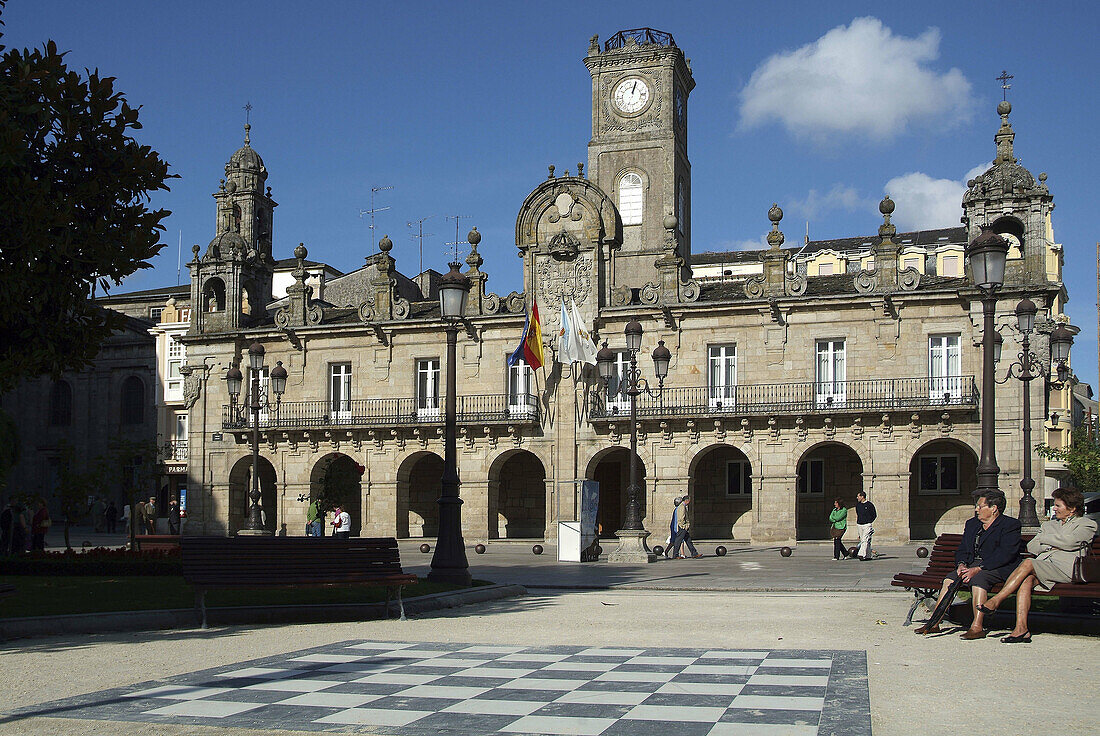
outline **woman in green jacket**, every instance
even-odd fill
[[[847,551],[842,541],[842,538],[847,526],[847,521],[848,511],[840,498],[834,499],[834,509],[829,513],[830,531],[834,544],[834,559],[838,560],[849,556]]]

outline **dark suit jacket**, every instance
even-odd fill
[[[1018,564],[1021,551],[1021,524],[1016,518],[1000,515],[983,534],[978,549],[978,554],[982,559],[982,569],[991,570]],[[981,522],[976,516],[966,522],[961,543],[955,555],[955,561],[970,566],[975,558],[975,540],[982,527]]]

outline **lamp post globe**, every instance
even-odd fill
[[[227,385],[227,389],[232,401],[235,402],[240,393],[243,381],[243,375],[240,369],[234,363],[227,373],[225,378]]]
[[[597,353],[596,359],[599,373],[601,377],[606,381],[613,375],[615,358],[614,352],[609,349],[606,340],[600,349]]]
[[[1017,326],[1021,333],[1030,334],[1034,328],[1035,318],[1038,310],[1034,302],[1029,299],[1025,298],[1018,303],[1015,311],[1017,319]]]
[[[659,340],[657,348],[655,348],[652,354],[655,373],[659,381],[663,382],[668,373],[671,357],[671,352],[665,345],[664,340]]]
[[[626,324],[624,331],[627,345],[627,349],[634,353],[638,352],[642,343],[643,327],[637,320],[632,320]]]
[[[1073,333],[1063,325],[1059,324],[1051,333],[1050,337],[1051,357],[1052,361],[1059,364],[1063,364],[1069,359],[1070,351],[1073,341]]]
[[[966,247],[966,253],[971,265],[971,275],[975,286],[984,291],[997,288],[1003,285],[1007,255],[1009,248],[1008,242],[987,225],[982,225],[980,234]]]
[[[260,342],[254,342],[249,348],[248,350],[250,366],[253,371],[258,371],[262,369],[265,355],[265,348]]]
[[[271,390],[279,398],[285,391],[288,375],[287,371],[283,366],[282,361],[277,361],[276,367],[271,371],[270,380]]]

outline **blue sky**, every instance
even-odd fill
[[[790,242],[809,230],[813,239],[873,234],[881,220],[875,206],[885,190],[899,203],[895,220],[902,228],[958,225],[963,182],[993,158],[1000,71],[1009,69],[1017,156],[1034,173],[1047,172],[1055,204],[1055,239],[1065,246],[1070,318],[1082,329],[1073,350],[1079,377],[1096,385],[1096,244],[1095,126],[1100,113],[1096,92],[1096,3],[885,3],[451,2],[65,2],[8,0],[3,42],[8,47],[37,46],[51,38],[69,52],[69,64],[114,76],[131,103],[142,105],[140,140],[156,148],[180,177],[153,204],[173,210],[154,269],[133,276],[116,292],[175,284],[180,233],[185,253],[214,236],[214,193],[228,156],[241,144],[245,102],[252,104],[252,144],[265,160],[276,202],[275,256],[288,258],[297,242],[305,242],[311,257],[350,271],[374,250],[361,209],[369,208],[371,187],[393,186],[376,197],[378,235],[390,234],[399,270],[416,273],[419,255],[406,222],[427,216],[423,264],[443,271],[455,229],[447,215],[469,215],[460,232],[479,226],[491,290],[504,294],[523,285],[514,243],[514,219],[527,193],[556,165],[559,173],[588,158],[590,79],[583,62],[589,37],[647,25],[670,32],[691,60],[697,86],[689,102],[689,152],[693,168],[693,251],[752,247],[768,230],[767,210],[774,200],[788,213],[782,225]]]

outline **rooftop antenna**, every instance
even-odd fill
[[[455,264],[459,262],[459,251],[460,247],[466,245],[466,241],[462,240],[460,233],[460,219],[469,219],[472,217],[468,215],[454,215],[452,216],[447,216],[447,219],[455,221],[456,232],[455,241],[446,243],[444,245],[453,246],[454,260]]]
[[[1003,91],[1003,100],[1007,101],[1007,91],[1013,86],[1008,82],[1015,77],[1007,73],[1007,70],[1003,70],[1000,76],[995,79],[1001,82],[1001,86]]]
[[[182,228],[179,232],[178,250],[177,261],[177,286],[180,286],[181,274],[182,252]]]
[[[415,224],[418,229],[418,233],[410,235],[410,237],[418,240],[419,258],[419,269],[418,273],[423,273],[423,241],[424,237],[429,237],[433,235],[432,233],[425,233],[423,227],[423,223],[432,217],[430,215],[419,219],[407,222],[407,227],[412,228]]]
[[[394,186],[386,186],[382,187],[371,187],[371,205],[369,210],[359,209],[359,215],[361,219],[365,214],[370,216],[370,221],[369,225],[372,248],[376,243],[374,235],[375,229],[375,213],[390,210],[389,206],[378,208],[375,207],[375,194],[381,191],[392,190]]]

